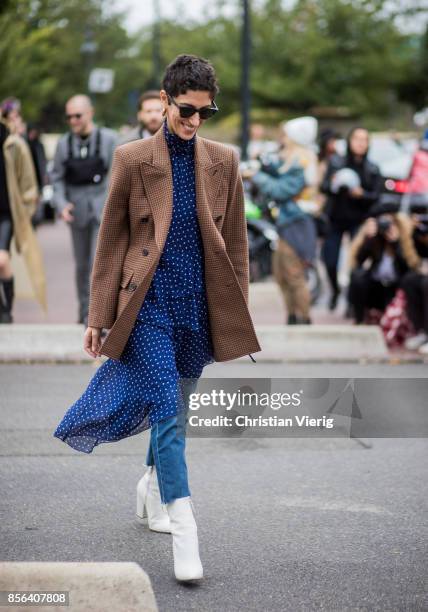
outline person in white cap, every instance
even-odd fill
[[[311,299],[305,272],[307,267],[313,264],[316,256],[316,228],[312,217],[303,210],[301,204],[316,201],[317,163],[315,144],[317,133],[317,122],[315,118],[309,116],[293,119],[282,124],[282,149],[278,160],[250,176],[253,182],[264,196],[276,202],[278,209],[276,224],[279,236],[278,244],[272,258],[272,272],[282,292],[288,316],[287,324],[309,324]],[[247,178],[251,172],[246,172]]]

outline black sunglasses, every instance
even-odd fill
[[[83,115],[81,114],[83,113],[76,113],[74,114],[69,114],[65,115],[66,120],[69,121],[74,118],[79,119],[81,119]]]
[[[181,105],[176,102],[172,96],[168,95],[168,100],[170,101],[179,109],[179,113],[181,118],[189,118],[198,112],[201,119],[205,120],[213,116],[219,110],[214,101],[212,102],[212,106],[208,106],[197,108],[191,105]]]

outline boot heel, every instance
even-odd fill
[[[145,500],[137,491],[137,494],[136,515],[141,519],[147,518],[147,514]]]
[[[147,523],[150,530],[163,533],[170,533],[170,522],[166,508],[162,507],[159,489],[157,483],[157,476],[154,468],[150,467],[138,483],[137,488],[137,497],[136,514],[138,518],[143,519],[147,517]]]
[[[137,486],[137,491],[136,514],[138,518],[143,519],[147,517],[147,513],[146,504],[148,489],[150,475],[148,470],[140,480]]]

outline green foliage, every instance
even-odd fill
[[[164,20],[160,25],[161,66],[157,74],[153,74],[152,28],[145,28],[132,37],[124,28],[122,15],[114,11],[112,0],[3,0],[0,13],[0,99],[12,94],[22,100],[24,116],[30,120],[41,120],[47,129],[63,129],[63,105],[71,94],[86,91],[88,75],[92,67],[112,68],[116,73],[113,92],[95,96],[98,122],[117,127],[135,115],[134,103],[138,93],[160,80],[166,64],[179,53],[194,53],[210,59],[216,67],[221,89],[218,102],[222,112],[211,122],[226,129],[239,124],[240,95],[240,12],[233,17],[222,9],[232,3],[219,1],[211,6],[210,17],[200,21]],[[392,3],[381,0],[297,0],[292,8],[280,0],[253,1],[251,85],[254,116],[265,118],[268,122],[309,111],[315,107],[346,107],[350,114],[368,118],[393,117],[401,100],[417,108],[427,103],[428,79],[428,32],[423,36],[405,34],[398,30],[387,8]],[[97,43],[92,53],[88,53],[88,43]],[[237,10],[241,2],[234,0]],[[400,11],[398,2],[394,14]]]

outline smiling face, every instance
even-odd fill
[[[169,130],[184,140],[190,140],[196,133],[198,129],[204,122],[197,112],[189,118],[181,118],[179,111],[176,105],[172,103],[168,103],[168,97],[164,89],[160,91],[160,96],[164,110],[166,113],[167,122]],[[190,105],[199,108],[206,106],[211,106],[212,100],[208,91],[187,90],[185,94],[179,95],[173,98],[177,104],[184,105]]]

